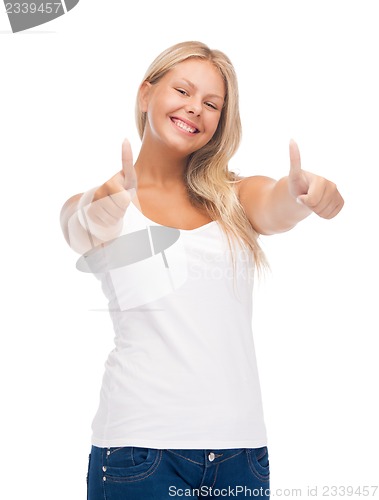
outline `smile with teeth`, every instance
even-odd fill
[[[190,126],[184,122],[176,118],[171,118],[172,122],[179,128],[189,133],[190,133],[194,134],[199,132],[200,131],[196,128]]]

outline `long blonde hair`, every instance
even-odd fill
[[[253,229],[237,196],[233,185],[238,182],[236,174],[228,169],[228,163],[238,148],[242,134],[238,100],[239,100],[237,77],[233,66],[229,58],[222,52],[218,50],[212,50],[203,43],[195,41],[190,41],[177,44],[165,50],[152,62],[145,75],[142,82],[156,83],[170,70],[176,65],[188,59],[193,58],[210,61],[220,73],[224,81],[226,92],[224,104],[217,129],[211,140],[204,146],[190,155],[184,176],[184,180],[191,203],[198,208],[205,209],[211,219],[218,221],[227,237],[228,243],[232,254],[230,235],[234,236],[236,240],[245,245],[253,257],[252,263],[258,270],[264,267],[266,263],[265,257],[258,243],[258,233]],[[136,109],[136,121],[139,134],[142,140],[146,122],[146,113],[140,111],[139,100],[137,96]],[[235,267],[235,261],[233,256],[233,262]]]

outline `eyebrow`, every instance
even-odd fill
[[[178,79],[184,82],[193,89],[197,88],[196,87],[194,83],[185,78],[180,78]],[[207,97],[217,98],[223,101],[224,101],[224,97],[221,96],[217,94],[208,94]]]

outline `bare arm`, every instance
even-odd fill
[[[334,183],[324,178],[301,169],[300,153],[295,142],[291,140],[290,147],[290,154],[291,166],[289,175],[277,181],[268,177],[256,176],[244,178],[240,183],[239,197],[248,218],[254,228],[258,233],[268,235],[288,231],[313,212],[323,218],[330,219],[337,215],[343,206],[344,202],[342,197]]]

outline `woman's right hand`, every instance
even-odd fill
[[[137,188],[137,177],[133,163],[131,147],[129,142],[126,138],[122,145],[122,170],[96,189],[91,202],[86,211],[87,220],[90,232],[101,239],[109,239],[113,237],[122,229],[123,217],[129,204],[136,194]],[[107,234],[107,238],[99,236],[99,227],[104,229],[104,235]]]
[[[79,253],[83,254],[104,242],[117,238],[121,234],[123,227],[123,216],[132,199],[136,197],[137,183],[137,178],[133,162],[131,148],[129,143],[126,139],[122,145],[122,170],[102,185],[91,189],[84,193],[74,195],[65,202],[60,213],[60,223],[65,238],[70,247]]]

